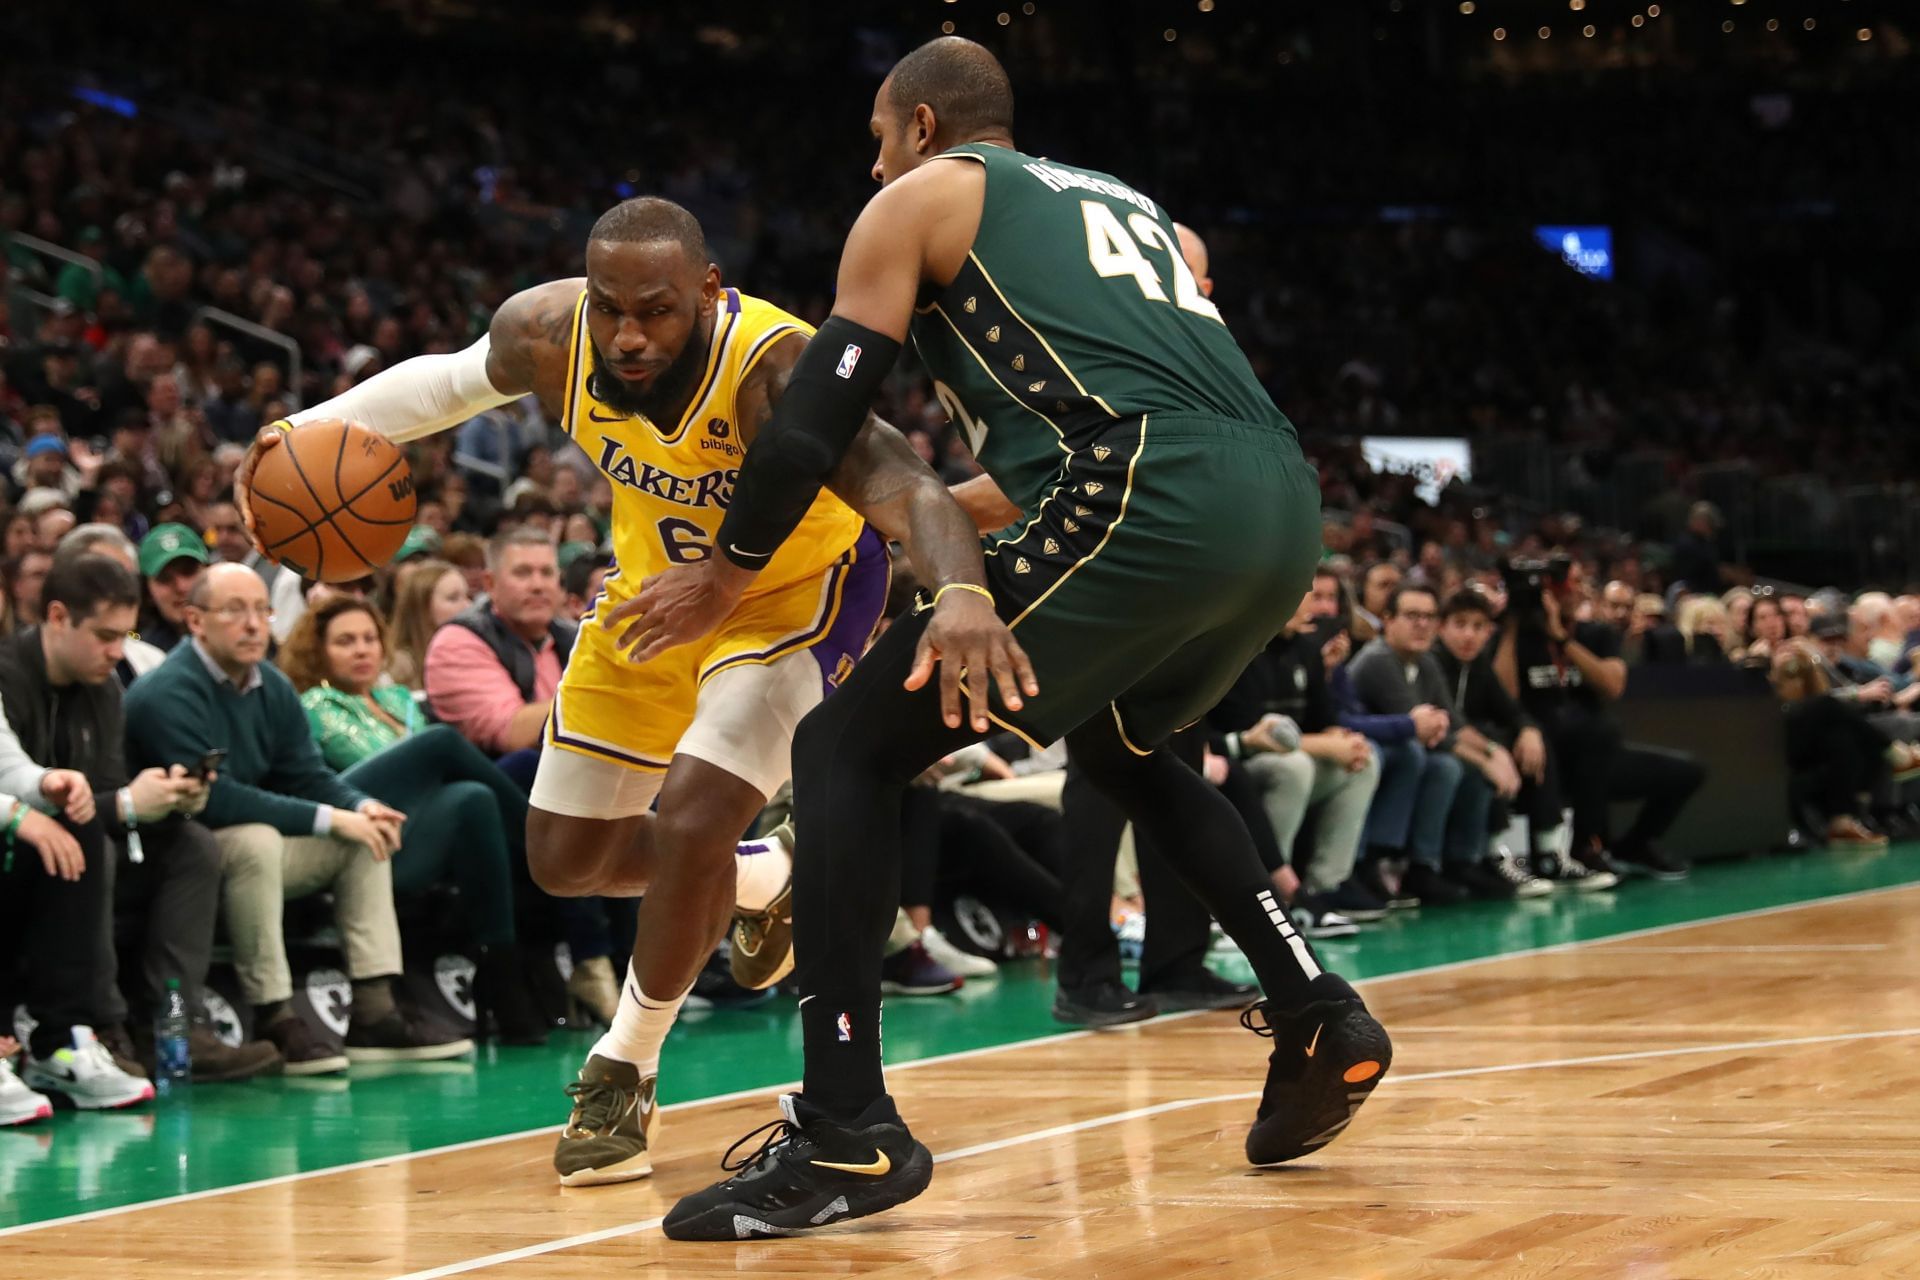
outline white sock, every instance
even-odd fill
[[[760,839],[740,842],[736,849],[737,880],[736,885],[736,908],[748,912],[762,910],[786,888],[792,873],[791,849],[774,834]]]
[[[657,1074],[663,1042],[687,996],[687,991],[670,1000],[660,1000],[642,993],[630,974],[623,986],[616,1015],[608,1031],[599,1038],[591,1053],[629,1063],[637,1068],[642,1078]]]

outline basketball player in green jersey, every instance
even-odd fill
[[[1349,984],[1324,969],[1290,924],[1236,811],[1162,744],[1213,705],[1298,606],[1320,551],[1317,476],[1180,255],[1172,223],[1157,203],[1117,178],[1014,150],[1011,88],[997,60],[976,43],[943,38],[902,59],[879,90],[873,117],[881,187],[847,238],[833,314],[802,354],[760,448],[746,461],[711,561],[654,577],[614,620],[639,660],[705,632],[783,541],[866,415],[872,395],[909,333],[945,407],[1020,520],[988,541],[986,590],[951,586],[885,634],[832,698],[802,721],[794,743],[796,951],[805,1052],[804,1091],[786,1096],[766,1142],[719,1184],[681,1200],[663,1222],[673,1239],[736,1239],[801,1231],[879,1211],[919,1194],[933,1164],[895,1110],[881,1077],[879,963],[898,894],[899,793],[923,768],[999,723],[1041,744],[1063,736],[1084,771],[1161,849],[1250,960],[1267,998],[1242,1020],[1275,1042],[1246,1157],[1261,1165],[1313,1152],[1341,1132],[1390,1064],[1390,1041]],[[927,687],[933,656],[920,637],[933,616],[993,606],[1030,657],[1037,681],[969,671],[966,711]]]

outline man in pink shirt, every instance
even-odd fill
[[[501,761],[503,768],[520,783],[529,786],[542,733],[576,630],[554,617],[561,590],[555,547],[544,535],[533,529],[517,529],[494,539],[487,552],[488,598],[440,629],[430,642],[425,664],[425,687],[434,716]],[[510,757],[525,750],[533,753],[517,761]]]

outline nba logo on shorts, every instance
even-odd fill
[[[854,344],[847,344],[836,369],[837,376],[849,380],[862,353],[862,348]]]
[[[841,1012],[836,1018],[837,1038],[839,1042],[850,1042],[851,1036],[851,1027],[849,1015],[845,1012]]]

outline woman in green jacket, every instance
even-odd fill
[[[535,1010],[515,933],[514,867],[525,863],[526,797],[485,755],[448,726],[429,724],[408,688],[380,683],[386,659],[385,624],[371,604],[355,596],[330,596],[303,615],[281,650],[280,666],[300,691],[312,730],[326,762],[357,788],[407,815],[401,847],[392,864],[395,895],[418,893],[444,881],[458,886],[478,949],[475,997],[483,1025],[490,1013],[501,1041],[512,1044],[545,1042],[547,1027]]]

